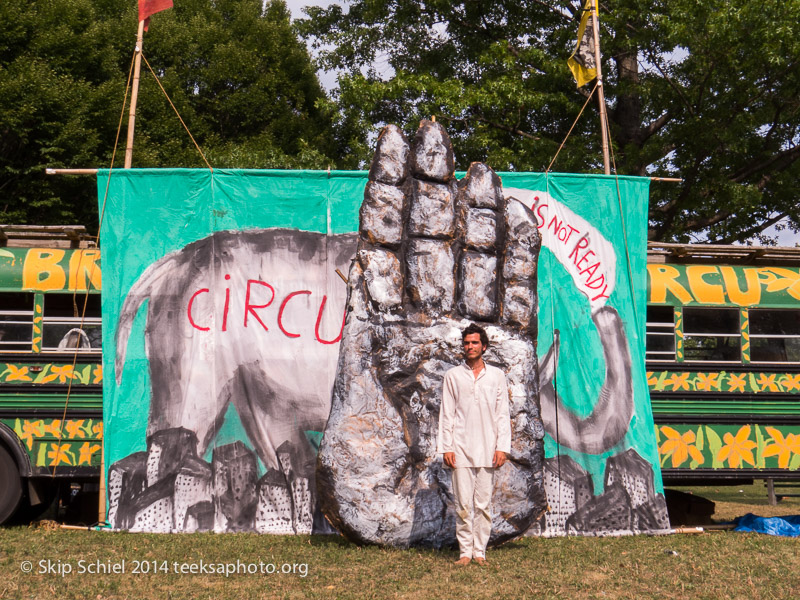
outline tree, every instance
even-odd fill
[[[50,0],[0,3],[0,221],[15,223],[83,223],[91,227],[97,220],[95,182],[88,177],[45,176],[45,167],[109,167],[131,62],[137,27],[137,3],[132,0]],[[144,54],[213,167],[242,168],[325,168],[337,154],[331,130],[331,116],[321,104],[324,97],[305,46],[292,30],[286,5],[282,0],[182,0],[172,9],[154,15],[144,39]],[[201,167],[206,166],[143,61],[133,158],[133,167]],[[127,119],[126,111],[115,167],[122,167]]]
[[[654,184],[651,188],[650,239],[665,241],[700,240],[725,244],[761,236],[764,229],[781,220],[796,232],[800,226],[800,210],[797,198],[800,150],[800,26],[796,18],[800,0],[705,0],[606,0],[600,4],[603,67],[615,163],[619,174],[683,177],[683,184]],[[307,9],[308,19],[299,23],[303,34],[316,46],[322,67],[342,70],[336,99],[340,113],[338,126],[342,140],[356,157],[366,158],[367,131],[384,122],[400,122],[411,133],[419,118],[435,114],[455,137],[460,169],[479,159],[500,170],[546,170],[593,85],[577,90],[565,62],[574,47],[582,0],[411,1],[350,0],[347,12],[339,6]],[[552,168],[564,171],[601,172],[597,107],[592,100]]]

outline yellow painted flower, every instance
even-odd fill
[[[646,374],[647,382],[649,386],[654,386],[658,383],[658,379],[655,375],[654,377],[654,372],[647,372]]]
[[[739,375],[735,374],[729,374],[727,383],[729,387],[729,391],[733,391],[744,392],[746,385],[746,375],[744,374]]]
[[[60,464],[72,465],[74,461],[74,457],[68,448],[70,448],[69,444],[64,444],[60,445],[56,443],[51,443],[51,450],[48,452],[47,457],[50,461],[50,466],[57,466]]]
[[[697,377],[696,386],[696,390],[710,391],[715,388],[719,390],[720,383],[718,380],[720,373],[710,373],[708,374],[698,373]]]
[[[6,382],[17,381],[32,381],[32,378],[28,374],[29,367],[25,366],[21,367],[18,367],[12,364],[6,364],[7,368],[4,374],[8,373],[6,380]]]
[[[781,381],[785,391],[791,391],[796,390],[800,391],[800,374],[794,375],[786,374]]]
[[[689,456],[700,465],[704,462],[704,458],[701,452],[694,444],[696,440],[694,431],[690,430],[681,435],[677,430],[667,426],[661,426],[661,432],[668,438],[660,448],[660,454],[665,455],[672,451],[672,467],[675,468],[682,464]]]
[[[787,439],[794,436],[794,434],[788,434],[786,440],[780,431],[772,427],[765,427],[766,431],[770,434],[774,443],[767,445],[763,454],[765,458],[774,456],[778,456],[778,467],[784,469],[788,468],[789,461],[793,450],[790,444],[794,440]]]
[[[19,435],[19,436],[25,443],[29,450],[32,450],[33,440],[34,437],[38,438],[44,436],[43,424],[42,420],[33,421],[33,422],[26,420],[22,424],[22,430]]]
[[[61,428],[61,419],[54,419],[51,423],[44,425],[44,431],[56,437],[60,437],[62,433]]]
[[[74,373],[72,365],[52,365],[50,372],[47,376],[42,379],[42,383],[48,383],[57,379],[58,379],[59,383],[64,383],[69,379],[79,379],[78,375]]]
[[[102,383],[103,379],[103,370],[102,365],[96,365],[93,370],[92,375],[93,373],[93,379],[92,383],[95,384]]]
[[[784,443],[786,448],[793,454],[800,455],[800,435],[790,433],[785,436]]]
[[[67,420],[66,423],[66,428],[68,435],[69,439],[82,438],[86,437],[85,431],[83,429],[84,420]]]
[[[103,435],[103,423],[104,422],[100,421],[93,425],[92,430],[95,435],[98,439],[102,439]]]
[[[764,373],[761,373],[757,381],[760,386],[762,391],[768,391],[775,392],[780,391],[776,381],[777,374],[768,375]]]
[[[84,442],[84,444],[80,447],[79,452],[80,450],[78,465],[84,464],[91,465],[92,456],[101,449],[101,444],[90,444],[90,442]]]
[[[672,392],[680,389],[688,390],[690,389],[688,379],[690,375],[689,373],[684,373],[680,374],[673,374],[670,378],[665,381],[665,384],[672,385]]]
[[[731,468],[738,468],[743,461],[755,467],[755,460],[752,451],[757,445],[754,441],[748,439],[752,428],[748,425],[744,425],[735,436],[728,432],[724,434],[723,439],[725,443],[718,454],[717,460],[723,462],[727,459]]]

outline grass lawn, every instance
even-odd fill
[[[358,546],[333,536],[260,536],[252,534],[198,534],[156,535],[62,530],[31,526],[0,529],[0,598],[86,598],[93,599],[120,598],[541,598],[800,598],[800,540],[727,532],[652,537],[524,539],[490,551],[490,567],[454,567],[455,551],[395,550]],[[717,517],[725,520],[750,512],[767,515],[800,513],[800,499],[792,497],[770,508],[761,482],[753,486],[730,488],[680,488],[717,501]],[[228,562],[235,568],[237,560],[263,570],[295,570],[285,573],[222,574],[175,572]],[[125,559],[124,573],[94,575],[77,571],[100,565],[120,568]],[[159,573],[137,574],[132,571],[147,564],[153,571],[154,560]],[[21,571],[22,562],[31,560],[32,574]],[[49,562],[56,573],[39,573]]]

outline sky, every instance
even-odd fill
[[[306,6],[317,6],[326,7],[338,2],[335,0],[318,0],[314,1],[302,0],[285,0],[286,4],[290,11],[292,19],[304,18],[307,16],[302,12],[302,8]],[[336,87],[336,73],[332,72],[318,71],[318,77],[325,90],[329,92]]]
[[[312,2],[304,0],[285,0],[287,5],[291,12],[293,19],[298,18],[302,18],[305,16],[301,10],[304,6],[319,6],[326,7],[335,2],[337,0],[319,0]]]

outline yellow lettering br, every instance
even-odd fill
[[[69,268],[69,290],[74,291],[86,291],[89,283],[96,290],[101,290],[101,270],[99,262],[101,254],[99,249],[90,249],[75,252],[70,259]]]
[[[66,275],[63,268],[58,263],[65,257],[65,251],[58,249],[32,249],[27,252],[23,266],[22,283],[23,290],[48,291],[64,289],[66,282]]]

